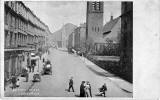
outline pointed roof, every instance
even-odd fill
[[[118,17],[114,19],[105,24],[102,31],[103,35],[106,35],[110,33],[112,29],[116,24],[120,18],[121,17]]]

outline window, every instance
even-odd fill
[[[7,25],[10,25],[11,21],[11,17],[10,13],[7,13]]]
[[[96,10],[96,2],[92,2],[92,10]]]
[[[7,36],[8,38],[8,31],[5,31],[5,40],[4,38],[5,42],[5,48],[9,47],[8,46],[8,42],[6,41],[8,41]]]
[[[97,2],[96,7],[97,10],[100,10],[100,2]]]
[[[19,20],[19,27],[21,30],[21,20]]]
[[[18,19],[18,28],[20,28],[20,19]]]
[[[96,26],[95,28],[95,33],[96,31]]]
[[[14,4],[13,6],[13,1],[9,1],[11,2],[11,7],[13,10]]]
[[[99,26],[98,28],[98,33],[99,31]]]
[[[15,18],[15,27],[17,30],[18,26],[18,21],[17,20],[19,19]]]
[[[10,42],[9,40],[10,46],[12,46],[12,39],[13,33],[11,31],[10,36],[10,40],[9,38]]]

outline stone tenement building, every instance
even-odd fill
[[[87,44],[86,48],[87,46],[87,51],[92,51],[90,50],[95,47],[92,46],[94,46],[94,42],[95,44],[100,38],[101,37],[102,37],[103,19],[103,4],[104,6],[103,2],[94,2],[88,1],[87,4],[87,14],[86,18],[87,16],[86,21],[86,36]]]
[[[4,44],[5,44],[4,49],[5,56],[4,59],[4,76],[5,80],[9,79],[9,78],[12,74],[16,74],[17,76],[20,72],[21,73],[22,68],[23,68],[27,67],[30,63],[30,56],[30,52],[33,51],[37,53],[39,48],[45,48],[46,44],[46,36],[50,34],[50,32],[47,25],[44,24],[29,8],[25,6],[23,2],[19,1],[5,1],[4,4],[4,35],[5,39]]]

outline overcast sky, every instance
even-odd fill
[[[56,31],[61,28],[63,24],[67,23],[71,23],[78,26],[81,22],[82,23],[86,22],[86,2],[82,1],[23,1],[27,7],[29,7],[45,24],[49,26],[49,28],[52,33]],[[111,12],[114,17],[114,18],[120,16],[121,12],[121,3],[118,1],[105,1],[104,4],[104,24],[108,21],[110,20]]]

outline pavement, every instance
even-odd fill
[[[102,69],[91,62],[85,58],[83,58],[74,54],[68,54],[68,52],[61,50],[52,49],[51,48],[50,53],[51,54],[46,57],[51,61],[52,65],[52,70],[53,74],[51,75],[45,75],[41,76],[41,82],[37,82],[33,84],[32,79],[33,74],[31,72],[29,82],[23,82],[24,78],[20,79],[21,81],[21,85],[18,89],[24,89],[26,90],[20,93],[25,93],[22,95],[17,95],[19,94],[10,89],[6,89],[5,94],[5,96],[22,96],[33,97],[31,96],[38,97],[78,97],[80,93],[80,85],[82,81],[89,81],[91,85],[92,89],[92,93],[93,97],[102,97],[97,95],[99,91],[97,90],[105,83],[107,84],[107,88],[106,97],[133,97],[132,89],[132,85],[108,72]],[[70,77],[73,77],[74,84],[74,88],[75,92],[68,92],[67,90]],[[39,63],[40,65],[39,69],[41,70],[42,66],[42,63]]]
[[[39,60],[39,63],[37,60],[36,64],[37,63],[35,67],[34,72],[30,72],[29,74],[29,78],[27,83],[26,80],[26,78],[24,77],[19,76],[18,78],[20,82],[20,86],[18,88],[12,89],[11,86],[12,88],[12,84],[10,84],[7,86],[5,91],[4,94],[5,97],[16,97],[31,96],[39,96],[39,91],[38,87],[37,89],[32,89],[32,88],[35,83],[33,81],[32,83],[33,77],[33,76],[36,72],[37,70],[38,72],[38,68],[43,68],[41,67],[37,67],[39,66],[37,65],[42,66],[42,60],[43,59]],[[46,54],[44,54],[43,57],[46,57]]]
[[[106,75],[109,73],[107,71],[101,68],[92,62],[88,60],[88,59],[84,57],[80,57],[80,58],[87,66],[91,66],[90,67],[98,72],[104,73],[108,73],[103,75],[108,77],[107,78],[111,80],[116,86],[127,92],[132,93],[133,91],[133,85],[132,84],[128,82],[123,79],[122,79],[119,77],[112,75],[113,76]]]

